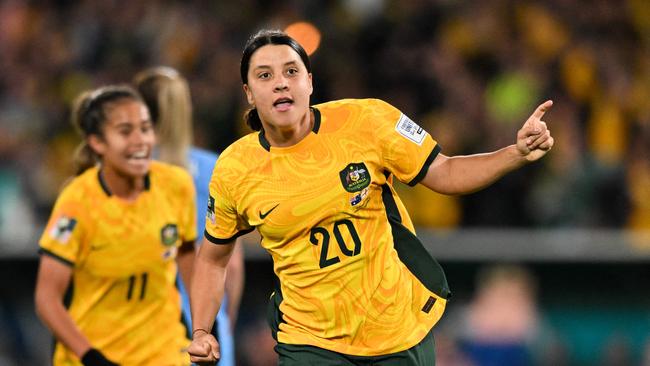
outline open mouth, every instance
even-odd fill
[[[294,102],[291,98],[284,97],[276,100],[273,104],[274,107],[280,111],[284,111],[288,109],[292,106]]]
[[[138,163],[144,162],[150,160],[150,155],[148,150],[140,150],[142,151],[137,151],[126,156],[129,162]]]

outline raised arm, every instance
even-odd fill
[[[225,244],[214,244],[204,238],[194,262],[194,270],[191,278],[190,295],[190,301],[193,327],[192,342],[188,350],[192,362],[199,363],[214,362],[220,358],[220,353],[218,343],[210,333],[216,315],[219,309],[224,293],[224,283],[227,265],[235,245],[235,241]]]
[[[545,123],[541,119],[546,111],[553,105],[551,100],[541,103],[518,132],[516,143],[493,152],[463,156],[448,157],[441,154],[433,161],[421,183],[430,189],[439,193],[453,195],[470,193],[481,189],[491,184],[507,173],[542,157],[552,148],[554,141]]]

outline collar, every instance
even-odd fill
[[[312,132],[316,134],[318,133],[321,125],[321,116],[320,111],[316,108],[312,106],[310,109],[314,114],[314,123],[312,128]],[[258,137],[260,143],[265,150],[270,152],[271,145],[266,138],[264,132],[263,127],[259,132]]]
[[[100,169],[99,167],[97,175],[99,183],[102,189],[107,196],[112,196],[112,193],[109,188],[103,176],[101,167]],[[150,182],[150,175],[151,174],[147,173],[144,178],[145,179],[144,184],[145,191],[149,191],[151,183]]]

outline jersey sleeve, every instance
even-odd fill
[[[403,183],[413,186],[420,182],[425,176],[430,165],[442,149],[430,134],[398,109],[387,103],[380,100],[374,100],[371,113],[375,114],[372,119],[373,129],[385,168]]]
[[[216,163],[209,185],[209,193],[204,236],[211,242],[215,244],[226,244],[240,236],[251,232],[254,228],[250,227],[237,212],[236,203],[232,196],[230,189],[236,187],[235,183],[239,177],[228,166],[227,159],[222,156]]]
[[[64,190],[57,200],[44,231],[39,241],[39,253],[43,255],[48,255],[70,266],[73,266],[78,263],[86,241],[84,240],[85,236],[84,224],[86,217],[83,213],[83,209],[80,202],[78,202],[69,194]]]

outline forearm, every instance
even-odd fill
[[[509,172],[525,165],[527,161],[517,149],[516,145],[511,145],[494,152],[461,156],[457,156],[445,158],[444,162],[435,167],[435,171],[432,170],[434,164],[421,183],[434,191],[444,194],[454,195],[472,193],[488,186]]]
[[[57,340],[67,347],[76,355],[81,358],[92,346],[86,337],[78,328],[63,305],[60,301],[49,301],[39,299],[37,294],[37,303],[36,307],[37,313],[43,322],[52,332]]]
[[[228,263],[226,274],[225,290],[228,295],[227,298],[228,302],[227,306],[228,314],[232,328],[234,329],[243,292],[245,279],[244,260],[243,250],[241,242],[239,240]]]
[[[217,260],[207,255],[202,255],[207,246],[213,246],[216,244],[208,243],[204,243],[199,250],[199,255],[195,258],[190,291],[190,301],[193,329],[199,329],[210,330],[214,322],[215,317],[220,307],[224,292],[226,269],[228,258],[221,258]]]
[[[188,242],[183,244],[179,247],[178,254],[176,260],[178,267],[178,271],[186,289],[188,289],[191,282],[191,276],[195,258],[194,242]]]

